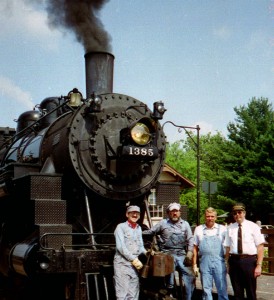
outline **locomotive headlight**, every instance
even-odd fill
[[[159,153],[158,148],[156,144],[157,141],[156,136],[157,123],[151,118],[144,117],[138,120],[137,120],[128,127],[124,128],[120,131],[120,139],[121,145],[118,150],[119,154],[118,155],[119,158],[127,160],[144,161],[144,160],[153,161],[159,157]]]
[[[149,129],[145,124],[141,123],[136,123],[134,127],[132,128],[130,133],[132,138],[135,143],[140,145],[144,145],[148,144],[151,140],[151,134]]]

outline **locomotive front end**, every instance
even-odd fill
[[[101,108],[100,112],[89,112],[89,107],[84,107],[78,112],[85,117],[80,119],[76,116],[72,121],[70,141],[69,145],[70,155],[75,169],[79,176],[88,187],[105,198],[122,200],[120,199],[136,198],[148,192],[156,183],[159,174],[163,166],[165,151],[164,135],[158,121],[152,118],[152,112],[141,102],[131,97],[118,94],[106,94],[100,96],[101,100]]]
[[[61,131],[64,131],[63,136],[67,135],[67,128],[71,128],[68,135],[69,154],[70,160],[77,175],[87,187],[104,198],[122,200],[131,198],[137,198],[149,192],[156,182],[163,166],[165,155],[165,136],[159,121],[162,117],[165,110],[163,102],[154,103],[154,109],[150,110],[147,105],[132,97],[112,92],[113,80],[113,63],[114,57],[108,53],[86,53],[86,72],[87,98],[79,108],[77,112],[69,117],[64,117],[64,122],[65,131],[59,123],[49,129],[44,138],[44,145],[55,145],[49,149],[43,147],[43,158],[50,158],[56,172],[63,172],[63,164],[60,164],[60,152],[64,153],[66,149],[61,150],[57,144]]]

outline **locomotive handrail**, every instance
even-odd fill
[[[106,236],[104,235],[110,236],[114,236],[114,234],[112,233],[44,233],[40,238],[40,242],[39,240],[40,247],[44,250],[50,250],[54,251],[57,249],[46,247],[45,245],[46,241],[43,241],[49,236]],[[87,244],[63,244],[59,247],[65,249],[67,246],[67,248],[78,247],[96,247],[100,248],[105,247],[114,247],[117,245],[114,243],[105,243],[99,244],[96,242],[97,243],[92,243],[88,242]]]

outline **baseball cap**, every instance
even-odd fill
[[[129,212],[133,212],[133,211],[141,213],[140,212],[140,208],[138,206],[132,205],[128,207],[126,212],[128,213]]]
[[[181,206],[179,203],[172,203],[168,205],[167,210],[168,211],[176,210],[180,210]]]
[[[238,203],[233,206],[232,211],[245,211],[246,209],[244,204],[242,203]]]

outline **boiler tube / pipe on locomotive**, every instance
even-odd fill
[[[93,93],[97,94],[112,93],[113,91],[113,75],[114,57],[112,54],[105,52],[90,52],[85,54],[86,81],[86,95],[88,99]]]
[[[6,183],[2,183],[4,184],[0,184],[0,198],[1,198],[5,196],[9,195],[7,188]]]

